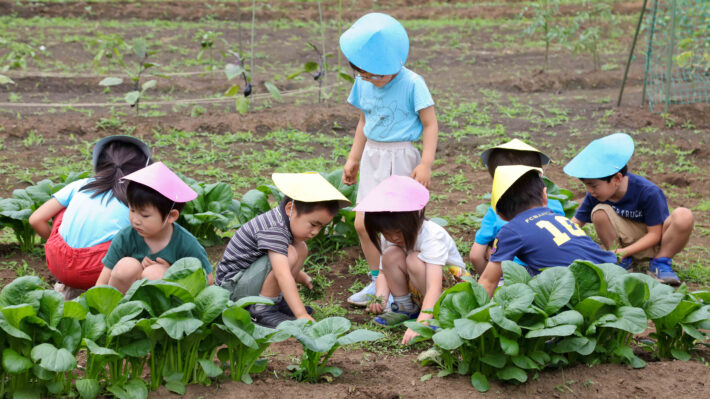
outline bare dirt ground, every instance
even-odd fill
[[[490,123],[504,125],[507,138],[519,132],[557,161],[545,171],[553,181],[572,190],[579,201],[584,195],[582,185],[562,173],[562,167],[584,144],[608,131],[633,131],[638,150],[629,167],[664,187],[671,207],[685,206],[693,209],[710,195],[707,173],[710,168],[710,108],[706,105],[675,106],[664,116],[639,106],[643,76],[643,57],[639,54],[633,63],[622,107],[613,107],[624,70],[592,71],[587,56],[574,56],[567,51],[552,52],[549,71],[541,72],[543,48],[490,48],[483,45],[510,31],[471,28],[470,34],[446,27],[436,30],[468,44],[465,59],[460,48],[437,46],[422,38],[428,27],[411,31],[412,47],[409,64],[427,66],[416,70],[424,76],[436,100],[453,104],[473,101],[494,111],[497,105],[482,96],[484,89],[499,92],[504,106],[510,97],[540,109],[548,104],[566,110],[567,119],[552,126],[532,123],[520,115],[509,118],[494,112]],[[270,347],[268,371],[255,377],[254,385],[226,382],[210,387],[190,386],[185,398],[222,397],[282,398],[310,396],[320,398],[386,398],[430,396],[456,398],[483,396],[607,398],[693,398],[710,397],[708,351],[702,352],[691,362],[649,360],[648,367],[637,371],[620,365],[577,366],[562,370],[544,371],[523,386],[494,383],[486,396],[475,391],[466,377],[454,376],[419,381],[422,376],[437,371],[416,364],[417,350],[404,350],[404,354],[387,355],[360,350],[337,351],[331,361],[345,372],[331,383],[301,384],[289,379],[284,369],[302,353],[297,343],[289,341]],[[110,116],[109,107],[75,107],[92,112],[58,111],[59,107],[26,106],[20,103],[106,103],[130,90],[128,83],[113,89],[109,96],[96,88],[102,78],[87,70],[68,77],[65,70],[54,74],[31,68],[7,73],[17,83],[9,89],[0,87],[0,135],[4,145],[0,159],[15,171],[41,168],[49,147],[59,151],[76,139],[92,142],[103,136],[125,132],[121,127],[100,126],[99,120]],[[242,116],[226,106],[207,106],[204,114],[191,117],[189,108],[156,105],[157,116],[135,115],[131,109],[121,116],[124,126],[133,127],[131,134],[150,140],[155,131],[194,131],[221,134],[251,131],[255,137],[264,137],[271,131],[288,128],[343,137],[352,135],[358,116],[344,101],[316,105],[311,97],[285,96],[284,103],[273,103]],[[72,2],[40,3],[0,0],[0,14],[22,17],[80,17],[90,21],[163,19],[176,21],[232,20],[239,14],[244,21],[251,17],[251,8],[231,2]],[[444,161],[433,169],[440,177],[433,180],[431,191],[443,197],[429,206],[428,214],[454,217],[462,211],[472,212],[490,186],[490,178],[484,169],[458,160],[465,157],[475,164],[481,149],[491,144],[492,136],[467,135],[440,139],[436,157]],[[401,0],[386,2],[344,1],[343,19],[350,22],[375,7],[404,20],[435,18],[515,18],[522,8],[514,1],[456,7],[454,3]],[[293,35],[307,36],[309,30],[299,27],[278,30],[259,27],[261,50],[270,64],[300,65],[312,58],[301,44],[287,42]],[[154,96],[170,95],[172,100],[201,98],[224,92],[227,84],[223,77],[196,74],[160,80]],[[370,317],[346,305],[347,291],[360,276],[351,275],[348,268],[359,256],[359,248],[348,248],[327,274],[332,283],[323,298],[336,298],[354,322],[367,322]],[[318,13],[312,3],[271,2],[272,7],[256,9],[257,21],[291,20],[317,21]],[[706,261],[710,244],[710,211],[696,211],[696,230],[681,261],[686,265]],[[42,257],[20,253],[15,244],[0,244],[0,256],[5,264],[23,265],[53,284]],[[65,64],[90,61],[91,56],[80,43],[58,41],[47,44],[55,59]],[[4,171],[0,176],[0,198],[27,183]],[[642,2],[615,2],[613,11],[620,15],[637,15]],[[276,82],[283,92],[313,87],[312,80]],[[447,178],[463,172],[468,191],[451,191]],[[472,243],[475,229],[454,225],[455,237]],[[173,163],[183,163],[168,148],[155,148],[158,159]],[[0,288],[18,275],[17,266],[0,269]],[[156,31],[153,38],[169,44],[179,32],[173,30]],[[288,73],[276,67],[254,77],[258,89],[273,73]],[[44,138],[43,146],[27,146],[22,142],[31,132]],[[232,143],[224,150],[262,149],[262,144]],[[328,30],[328,52],[337,52],[337,31]],[[217,263],[224,249],[224,245],[207,248],[211,260]],[[324,2],[324,19],[335,19],[334,1]],[[312,155],[330,157],[331,149],[315,145]],[[606,56],[622,66],[626,50]],[[165,52],[157,56],[158,63],[167,64],[174,55]],[[162,389],[150,395],[156,398],[175,396]],[[565,5],[563,13],[573,16],[580,8]],[[22,102],[9,104],[11,92],[22,96]],[[455,127],[440,122],[441,132],[451,133]],[[225,37],[237,37],[235,28],[224,28]],[[627,49],[631,38],[620,37],[621,48]],[[191,36],[196,29],[191,26],[185,36]],[[687,162],[695,169],[683,169]],[[77,32],[93,28],[77,27]]]

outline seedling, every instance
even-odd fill
[[[131,49],[137,58],[136,64],[131,66],[127,65],[122,56],[118,48],[114,47],[114,53],[118,62],[133,83],[133,90],[125,94],[124,99],[130,106],[136,108],[136,114],[139,110],[139,103],[146,90],[156,87],[156,80],[150,80],[142,84],[140,82],[142,75],[146,72],[154,76],[161,77],[167,77],[157,73],[153,70],[158,64],[147,61],[150,56],[155,55],[158,51],[149,51],[145,40],[141,38],[137,38],[131,45]],[[118,77],[108,77],[99,82],[99,85],[107,87],[119,85],[123,83],[123,79]]]
[[[218,37],[224,35],[221,32],[207,31],[201,29],[194,35],[193,41],[200,43],[201,49],[198,54],[196,58],[198,61],[202,59],[205,51],[207,51],[209,55],[209,64],[206,70],[210,71],[216,69],[216,66],[213,55],[213,49],[215,41]]]
[[[251,75],[244,67],[244,61],[239,52],[233,51],[228,51],[234,58],[232,62],[225,65],[225,74],[228,81],[238,76],[242,76],[244,84],[243,96],[237,96],[241,90],[241,86],[238,84],[232,85],[224,94],[225,97],[236,97],[235,106],[236,110],[242,114],[246,114],[249,107],[249,102],[248,98],[252,92]]]
[[[552,26],[552,20],[559,11],[559,0],[539,0],[526,7],[521,13],[521,18],[531,7],[534,13],[531,24],[527,26],[523,32],[527,35],[534,35],[537,31],[542,30],[542,34],[545,45],[545,54],[544,58],[543,71],[548,69],[549,49],[551,42],[561,36],[562,30]]]
[[[304,73],[312,74],[312,79],[318,82],[318,102],[322,102],[322,97],[328,98],[330,96],[323,92],[323,84],[329,65],[325,59],[328,58],[333,57],[333,54],[323,54],[322,52],[317,46],[310,42],[306,42],[307,46],[311,48],[317,55],[318,62],[312,61],[307,61],[300,70],[294,72],[287,76],[287,79],[293,79]],[[353,84],[354,80],[353,77],[341,70],[338,70],[338,76],[342,79]]]

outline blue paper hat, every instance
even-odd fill
[[[615,133],[608,136],[592,141],[563,168],[564,172],[572,177],[594,179],[604,178],[612,175],[620,171],[629,161],[634,151],[634,143],[632,137],[625,133]]]
[[[340,48],[347,59],[357,67],[369,73],[377,75],[388,75],[398,73],[406,61],[409,49],[409,39],[404,27],[395,19],[387,14],[379,13],[369,13],[360,18],[347,30],[340,36]]]

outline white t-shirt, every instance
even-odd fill
[[[419,252],[418,258],[426,263],[437,265],[452,265],[465,268],[465,264],[460,254],[452,237],[446,231],[443,227],[429,220],[425,220],[420,229],[413,250],[415,252]],[[396,245],[382,238],[382,244],[381,246],[383,253],[385,249]]]

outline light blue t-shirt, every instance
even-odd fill
[[[423,128],[418,112],[423,109],[432,106],[434,102],[423,78],[417,74],[403,67],[391,82],[380,88],[358,77],[355,81],[349,97],[348,102],[364,112],[365,118],[364,134],[369,140],[384,142],[418,141],[421,136]]]
[[[123,228],[130,225],[128,207],[114,197],[107,201],[108,193],[91,199],[92,191],[78,191],[85,185],[93,179],[83,179],[69,184],[53,195],[66,210],[58,233],[71,248],[82,248],[91,247],[113,239],[115,234]]]

